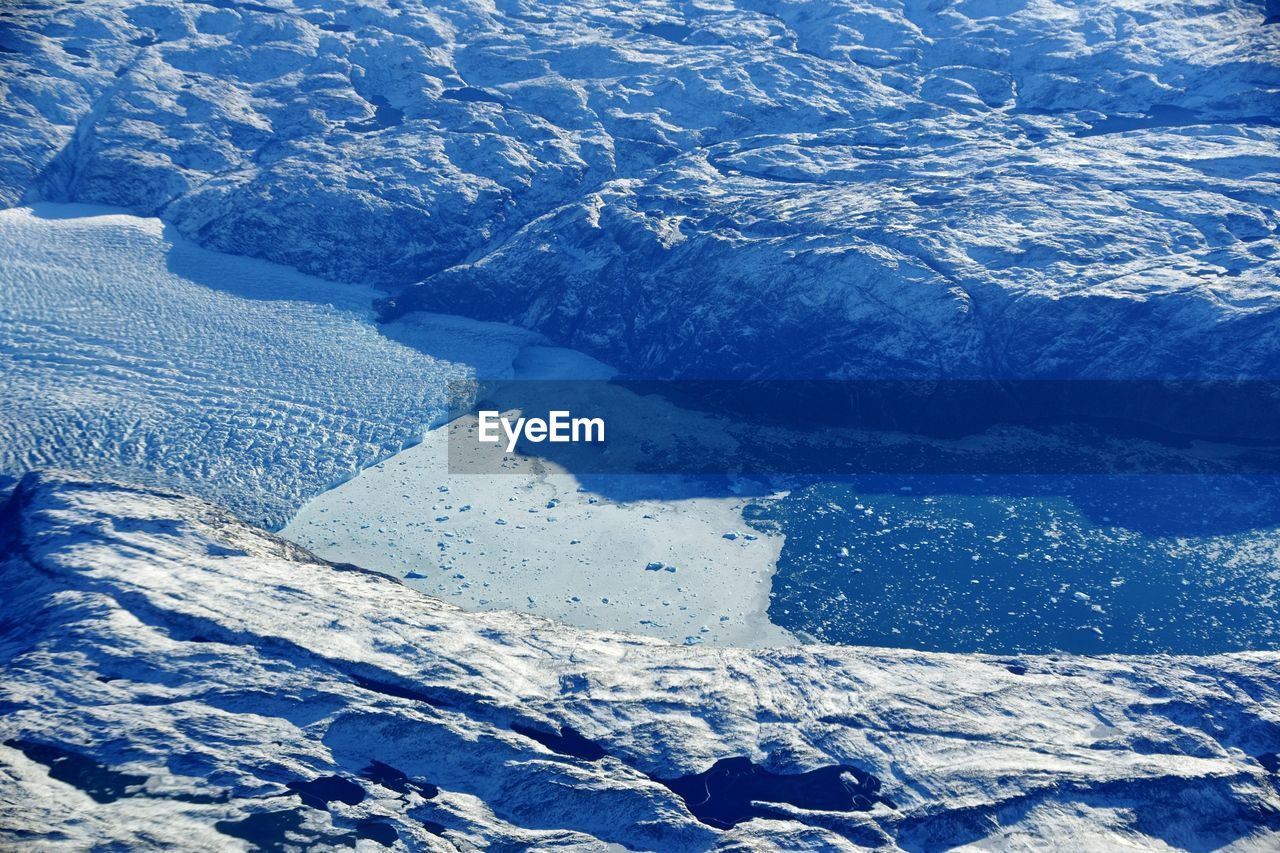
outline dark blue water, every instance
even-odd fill
[[[359,804],[365,797],[365,792],[358,784],[339,776],[325,776],[310,780],[297,780],[287,783],[287,788],[295,793],[304,804],[316,809],[327,809],[329,802],[341,802],[351,805]]]
[[[878,802],[893,804],[880,794],[881,781],[870,773],[849,765],[828,765],[797,773],[775,773],[741,755],[718,759],[705,770],[680,777],[668,778],[646,773],[650,779],[664,785],[681,798],[694,816],[703,823],[725,830],[754,817],[787,817],[769,804],[787,804],[809,810],[850,812],[869,810]],[[512,730],[541,744],[560,755],[591,762],[599,761],[610,754],[601,746],[568,726],[562,726],[559,735],[513,722]]]
[[[443,90],[442,97],[451,100],[472,103],[490,103],[505,106],[505,102],[499,97],[480,88],[467,86]]]
[[[674,779],[656,779],[683,798],[693,815],[704,823],[725,830],[752,818],[787,817],[770,807],[770,803],[783,803],[810,810],[827,811],[863,811],[871,809],[877,802],[890,802],[879,794],[880,782],[873,776],[853,766],[833,765],[798,774],[780,774],[769,771],[744,757],[720,759],[706,771]]]
[[[565,465],[588,488],[620,501],[713,495],[760,496],[748,521],[786,533],[768,611],[774,623],[822,641],[961,652],[1198,653],[1280,648],[1280,631],[1275,590],[1280,574],[1280,392],[1274,381],[1013,381],[735,382],[710,380],[673,382],[496,382],[475,395],[485,408],[546,412],[548,398],[574,411],[590,411],[610,424],[607,444],[521,444],[519,450]],[[450,455],[469,460],[474,441],[465,428],[450,435]],[[660,420],[637,403],[657,396],[674,403]],[[486,472],[501,473],[505,452],[494,444]],[[783,486],[791,491],[784,499],[766,500]]]
[[[1206,124],[1224,123],[1228,120],[1208,118],[1193,110],[1172,105],[1155,105],[1145,114],[1107,116],[1094,122],[1086,129],[1078,131],[1075,136],[1083,137],[1148,129],[1185,127]],[[1248,115],[1229,118],[1230,123],[1257,126],[1275,126],[1280,123],[1280,119],[1267,115]]]
[[[654,36],[683,45],[695,31],[686,25],[670,22],[658,22],[643,25],[639,28],[642,33]]]
[[[570,727],[563,727],[558,735],[516,723],[511,724],[512,730],[539,743],[557,753],[590,761],[598,761],[607,754],[600,745],[586,738]]]
[[[23,752],[26,757],[47,767],[51,778],[75,787],[99,803],[105,804],[136,795],[147,781],[149,777],[116,771],[85,755],[55,744],[38,742],[22,739],[5,740],[5,745]]]
[[[1169,477],[1140,482],[1097,478],[1060,487],[1045,481],[1003,493],[1001,486],[903,491],[848,482],[815,484],[749,508],[754,525],[780,529],[787,537],[774,580],[770,617],[775,623],[825,642],[986,653],[1199,653],[1280,648],[1280,528],[1245,524],[1251,513],[1269,519],[1270,483]]]
[[[347,121],[344,127],[348,130],[360,133],[369,133],[394,127],[403,124],[404,114],[402,110],[392,106],[384,97],[374,95],[370,98],[370,102],[373,106],[375,111],[374,116],[366,120],[360,121]]]

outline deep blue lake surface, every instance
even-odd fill
[[[893,486],[885,482],[827,482],[795,489],[784,498],[756,503],[748,508],[753,525],[780,528],[788,536],[774,580],[770,617],[777,624],[825,642],[1003,654],[1063,651],[1081,653],[1210,653],[1232,650],[1280,648],[1280,619],[1276,591],[1280,568],[1280,529],[1274,521],[1273,480],[1172,477],[1130,478],[1094,477],[1063,481],[1029,477],[1012,484],[978,480]]]

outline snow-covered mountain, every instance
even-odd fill
[[[0,36],[0,199],[100,202],[163,218],[206,247],[278,261],[315,275],[406,291],[386,306],[388,316],[422,307],[520,323],[626,370],[657,374],[1163,376],[1277,375],[1277,319],[1280,32],[1262,0],[888,0],[686,2],[466,2],[105,2],[9,4]]]
[[[772,650],[689,648],[618,634],[569,629],[524,614],[463,612],[371,572],[328,564],[201,501],[152,490],[55,474],[26,477],[3,510],[3,598],[0,602],[0,845],[13,848],[155,847],[221,850],[252,844],[396,846],[418,849],[795,849],[1023,849],[1063,844],[1076,849],[1273,849],[1280,840],[1280,678],[1274,653],[1192,658],[999,658],[821,646]]]
[[[308,499],[379,460],[390,465],[312,503],[290,533],[344,560],[365,550],[460,600],[472,583],[443,555],[457,538],[478,573],[500,553],[524,582],[573,604],[590,589],[606,610],[622,589],[637,614],[657,600],[682,612],[674,635],[733,606],[764,614],[768,570],[755,552],[778,542],[737,540],[737,503],[686,510],[676,524],[635,500],[623,511],[577,485],[517,499],[514,488],[467,497],[468,524],[504,527],[512,504],[558,522],[557,549],[511,530],[473,534],[454,519],[430,444],[397,457],[443,415],[446,382],[609,368],[557,347],[572,346],[630,374],[881,377],[1280,376],[1280,7],[1276,0],[23,0],[0,7],[0,849],[1280,849],[1280,657],[1274,652],[1179,658],[955,655],[815,644],[768,649],[676,645],[640,636],[563,626],[524,612],[467,613],[375,571],[331,563],[242,520],[279,528]],[[1217,558],[1249,582],[1231,594],[1274,598],[1270,533],[1205,557],[1204,588],[1227,588]],[[1270,499],[1207,489],[1196,500],[1236,502],[1235,517]],[[698,565],[646,550],[698,542]],[[476,605],[520,606],[487,592],[477,575]],[[635,535],[595,549],[611,530],[645,522]],[[555,585],[518,548],[541,547]],[[752,547],[750,586],[730,561]],[[737,604],[716,597],[717,584],[737,583]],[[846,601],[805,578],[807,596]]]

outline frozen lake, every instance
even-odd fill
[[[770,581],[783,537],[763,534],[727,539],[724,534],[747,529],[742,514],[747,498],[706,498],[619,500],[584,489],[573,475],[550,463],[524,461],[526,473],[449,475],[443,430],[436,430],[424,441],[309,502],[282,533],[328,559],[370,567],[401,577],[413,587],[468,608],[530,611],[570,624],[647,634],[678,642],[752,646],[789,644],[795,641],[767,620]]]

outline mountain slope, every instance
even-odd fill
[[[996,658],[818,646],[777,650],[690,649],[645,639],[570,629],[525,615],[465,613],[370,572],[329,565],[194,498],[61,475],[29,475],[2,513],[4,542],[0,708],[0,836],[4,843],[68,847],[115,841],[134,847],[221,849],[240,843],[406,845],[429,849],[560,847],[694,850],[762,845],[784,849],[935,848],[954,845],[1039,846],[1068,837],[1081,846],[1263,849],[1280,841],[1278,687],[1275,655],[1247,654],[1206,658]]]
[[[174,3],[23,3],[0,12],[0,200],[94,201],[161,217],[198,243],[396,292],[387,316],[422,308],[521,323],[628,371],[658,375],[1273,376],[1280,367],[1277,315],[1280,34],[1260,0],[1095,0],[691,3],[373,2],[354,8],[327,0]]]

